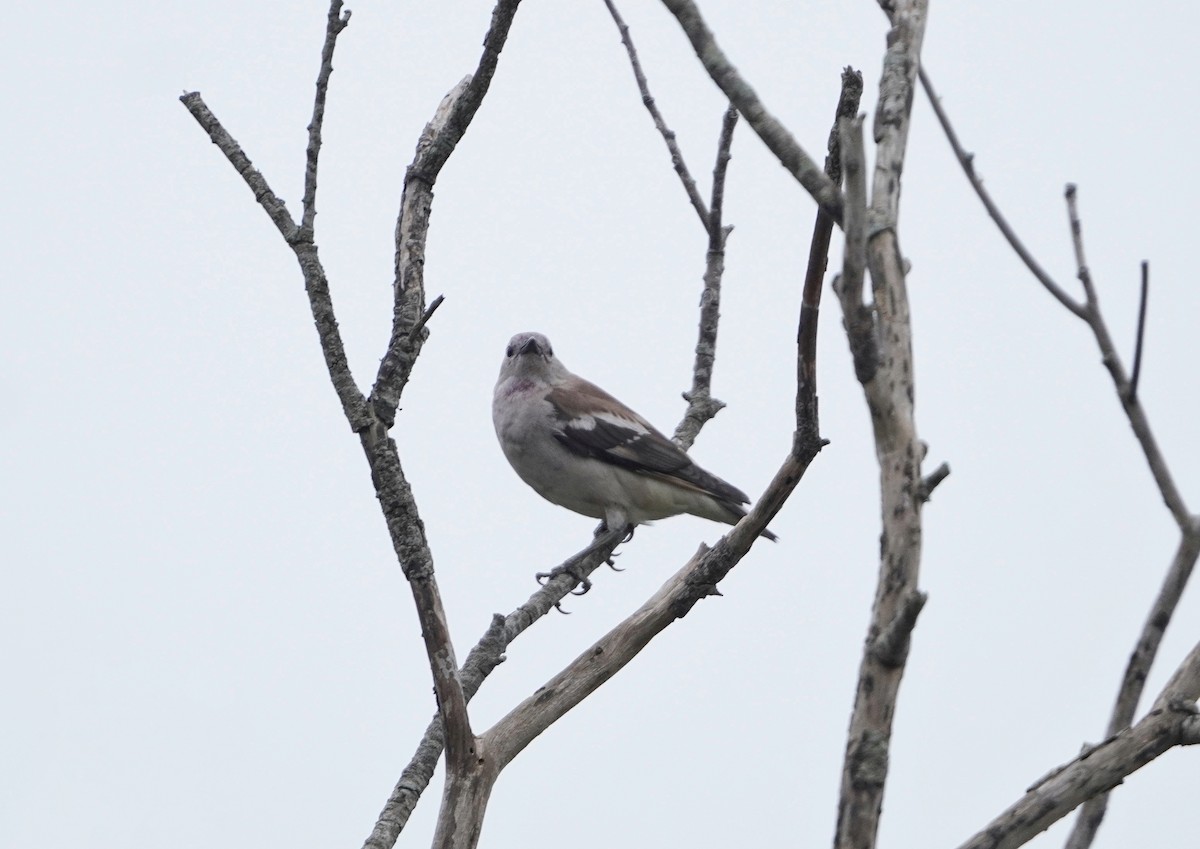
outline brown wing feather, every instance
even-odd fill
[[[575,453],[608,462],[639,473],[651,475],[704,492],[720,500],[738,504],[747,503],[749,499],[742,491],[697,466],[688,455],[640,416],[595,385],[580,379],[567,386],[554,389],[547,396],[561,424],[560,432],[555,434],[560,443]]]

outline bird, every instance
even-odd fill
[[[626,528],[685,513],[732,525],[746,515],[747,494],[699,466],[682,450],[637,413],[598,386],[570,372],[555,355],[547,336],[534,331],[515,334],[507,345],[493,396],[493,423],[503,453],[520,478],[546,500],[580,514],[602,520],[601,530]],[[765,528],[760,535],[774,541],[777,536]]]

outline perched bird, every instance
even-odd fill
[[[607,528],[621,528],[685,513],[733,525],[746,514],[747,494],[696,465],[689,456],[635,412],[597,386],[571,373],[555,356],[547,337],[539,333],[519,333],[509,341],[493,397],[493,421],[502,450],[517,474],[545,499],[578,513],[603,520]],[[774,540],[776,535],[765,529],[761,536]]]

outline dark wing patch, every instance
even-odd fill
[[[595,385],[579,379],[568,386],[554,389],[547,396],[560,423],[560,430],[554,437],[572,452],[616,465],[638,473],[650,475],[707,493],[719,500],[736,504],[749,503],[745,493],[697,466],[690,457],[640,416]]]

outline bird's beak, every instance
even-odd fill
[[[541,351],[538,342],[535,338],[529,338],[518,352],[519,355],[523,355],[529,353],[536,353],[540,355]]]

